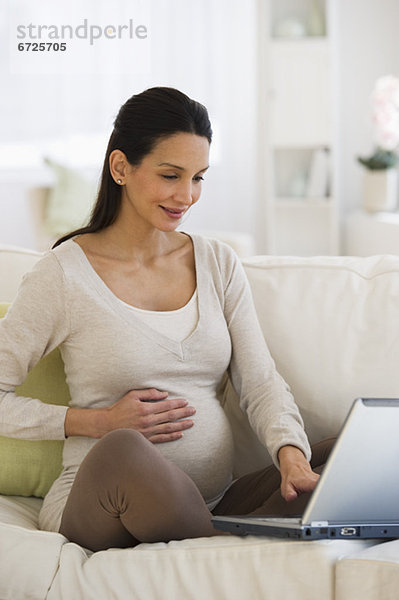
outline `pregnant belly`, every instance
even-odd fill
[[[216,399],[202,400],[188,403],[195,406],[196,412],[193,418],[194,426],[184,432],[184,437],[177,441],[156,445],[162,454],[188,474],[198,487],[206,502],[210,502],[221,494],[231,481],[233,465],[233,440],[230,425],[224,411]]]

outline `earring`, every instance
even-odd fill
[[[117,183],[120,184],[122,184],[122,180],[121,179],[117,179]]]

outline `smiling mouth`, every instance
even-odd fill
[[[185,211],[184,209],[173,209],[167,208],[163,206],[160,206],[164,211],[166,214],[172,218],[177,219],[182,217]]]

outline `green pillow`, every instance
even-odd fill
[[[29,441],[0,436],[0,494],[11,495],[44,497],[54,481],[61,472],[62,460],[63,441]],[[47,403],[62,405],[68,405],[70,398],[69,390],[66,383],[63,363],[59,350],[56,349],[45,357],[31,370],[23,384],[16,388],[16,393],[21,396],[37,398]],[[8,308],[9,304],[0,304],[0,318],[4,316]]]

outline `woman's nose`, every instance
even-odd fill
[[[186,205],[191,205],[191,204],[193,200],[193,188],[191,180],[188,182],[181,182],[181,185],[179,186],[178,195],[178,199]]]

